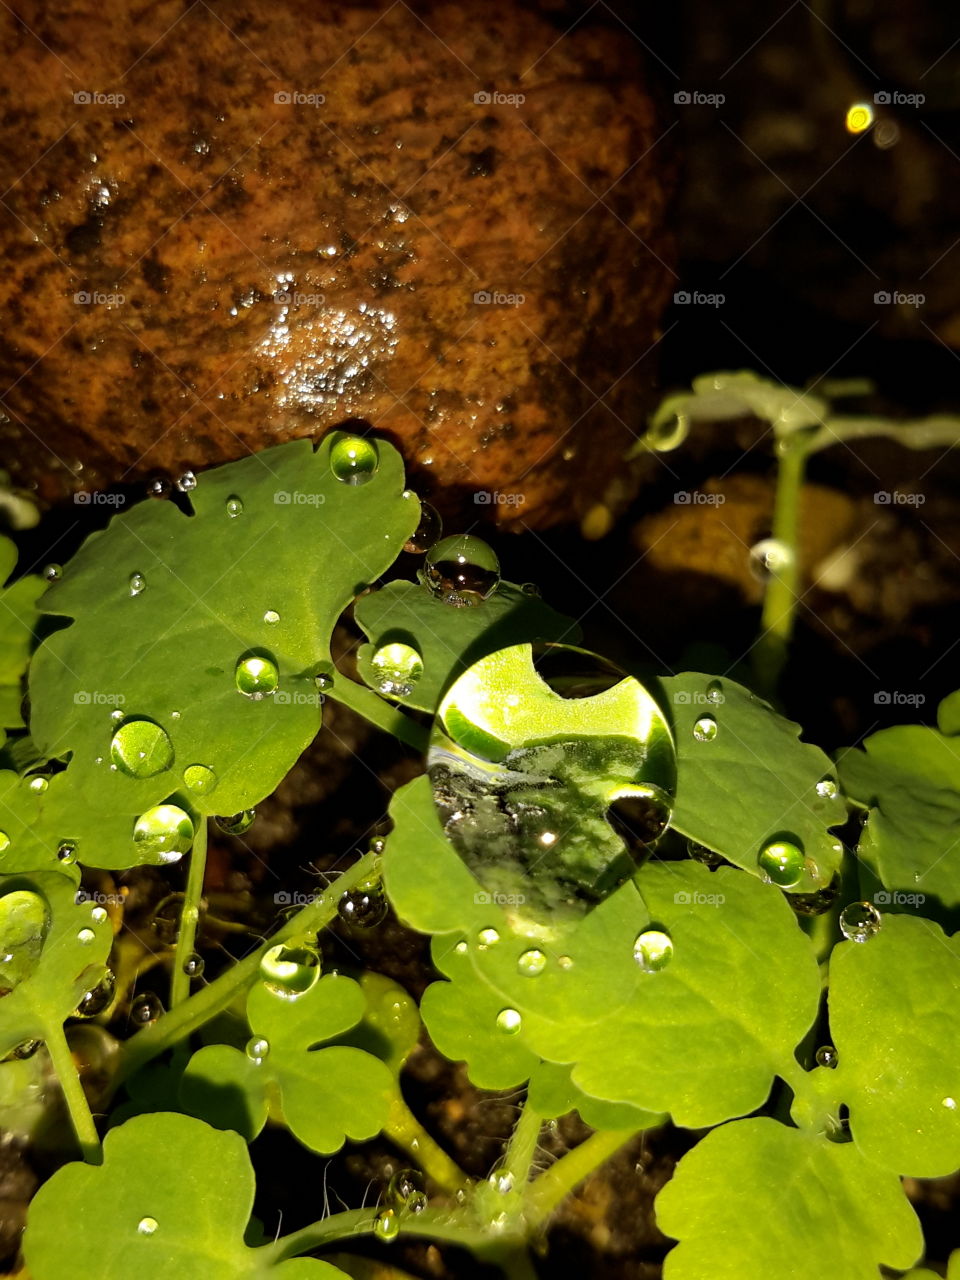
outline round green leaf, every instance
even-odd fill
[[[0,588],[0,728],[17,729],[24,727],[21,706],[24,690],[24,678],[29,662],[40,614],[36,603],[47,584],[39,575],[27,575],[10,585]],[[16,545],[4,536],[0,541],[0,583],[5,583],[13,570],[17,557]]]
[[[249,1142],[262,1131],[268,1116],[268,1105],[266,1080],[258,1065],[246,1054],[228,1045],[208,1045],[193,1054],[181,1078],[179,1089],[179,1101],[185,1111],[219,1129],[233,1129]]]

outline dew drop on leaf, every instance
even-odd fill
[[[72,865],[76,863],[77,859],[77,845],[75,841],[71,840],[62,840],[59,844],[57,850],[57,858],[60,863],[64,865]]]
[[[712,870],[721,865],[725,861],[721,855],[691,839],[687,841],[687,852],[692,859]]]
[[[520,974],[530,977],[534,977],[542,973],[546,965],[546,957],[543,952],[537,949],[530,949],[523,952],[518,958],[517,967]]]
[[[119,709],[116,709],[110,713],[110,720],[112,724],[120,724],[124,720],[125,716],[123,711]]]
[[[818,1065],[825,1068],[835,1068],[838,1064],[838,1055],[834,1046],[830,1045],[825,1045],[818,1048],[815,1055],[815,1060]]]
[[[146,579],[140,572],[135,572],[130,575],[129,582],[129,592],[132,597],[139,596],[144,590],[146,586]]]
[[[112,761],[118,770],[131,777],[142,779],[154,776],[170,767],[174,758],[174,749],[171,741],[164,729],[152,721],[144,719],[128,719],[118,726],[110,742],[110,753]]]
[[[750,549],[749,564],[751,572],[761,582],[767,582],[774,576],[783,572],[791,563],[793,557],[789,548],[786,544],[770,537],[759,542]]]
[[[134,840],[141,858],[157,858],[164,863],[177,861],[191,847],[194,836],[194,827],[192,819],[183,809],[171,804],[162,804],[153,807],[144,812],[137,821],[134,828]]]
[[[421,501],[421,511],[420,520],[416,529],[404,545],[404,550],[411,554],[425,554],[440,538],[442,531],[442,521],[440,516],[433,506]]]
[[[468,943],[464,940],[460,940],[455,946],[454,950],[458,954],[466,954],[468,950]]]
[[[828,776],[820,780],[816,785],[816,793],[820,798],[831,799],[835,797],[838,793],[838,789],[836,781]]]
[[[333,475],[341,482],[353,485],[360,485],[369,482],[376,473],[379,465],[379,455],[376,443],[371,440],[353,435],[340,435],[333,443],[330,453],[330,465]]]
[[[9,847],[11,842],[8,834],[4,831],[0,830],[0,854]]]
[[[273,609],[268,609],[263,616],[263,621],[269,625],[274,625],[278,624],[280,620],[280,616],[279,612]]]
[[[399,642],[394,642],[382,646],[376,650],[371,661],[375,686],[378,692],[385,696],[400,697],[407,697],[421,678],[423,671],[423,664],[420,654],[410,645]]]
[[[157,1230],[159,1225],[156,1219],[150,1216],[144,1216],[138,1223],[137,1228],[138,1234],[145,1236],[152,1236]]]
[[[36,794],[42,794],[47,791],[49,784],[48,778],[42,775],[37,775],[29,779],[27,784],[30,791]]]
[[[947,1096],[942,1099],[942,1106],[949,1110],[957,1110],[957,1102],[953,1097]]]
[[[528,582],[521,585],[521,590],[524,595],[538,599],[543,597],[540,587],[536,583]]]
[[[55,563],[50,563],[45,566],[42,571],[42,575],[45,580],[49,582],[55,582],[60,580],[63,574],[62,565]]]
[[[669,824],[672,814],[672,799],[662,788],[649,785],[615,796],[607,812],[607,819],[638,859],[653,849]]]
[[[574,963],[572,957],[565,955],[558,956],[558,966],[563,970],[568,970],[572,968]]]
[[[214,769],[201,764],[193,764],[184,769],[183,780],[188,789],[197,794],[202,795],[211,793],[216,787],[218,779]]]
[[[251,653],[241,657],[238,661],[235,671],[235,681],[237,689],[244,695],[252,700],[257,701],[275,693],[279,685],[279,672],[276,664],[269,656]]]
[[[824,913],[829,910],[839,896],[841,884],[840,876],[835,876],[829,885],[809,893],[788,893],[787,898],[794,911],[800,915],[816,916]]]
[[[242,514],[244,509],[244,505],[241,499],[235,495],[231,495],[226,499],[225,506],[227,514],[230,518],[235,518]]]
[[[420,1214],[427,1206],[424,1180],[421,1174],[412,1169],[401,1169],[392,1175],[388,1185],[387,1196],[391,1206],[399,1213],[406,1213]]]
[[[245,1053],[248,1059],[256,1065],[260,1065],[267,1057],[270,1051],[269,1041],[262,1037],[258,1037],[254,1036],[248,1040],[245,1049]]]
[[[98,924],[104,923],[108,918],[108,914],[105,908],[101,906],[94,906],[91,911],[91,921]]]
[[[133,998],[130,1009],[130,1020],[134,1025],[141,1027],[149,1025],[157,1021],[163,1013],[163,1006],[158,996],[152,992],[143,992]]]
[[[378,1213],[374,1221],[374,1235],[383,1242],[391,1242],[397,1238],[400,1230],[400,1224],[396,1214],[392,1209],[385,1209]]]
[[[498,1030],[505,1034],[512,1035],[516,1034],[520,1031],[522,1024],[521,1014],[516,1010],[512,1008],[505,1008],[497,1015],[496,1024]]]
[[[713,705],[719,705],[725,702],[722,685],[719,680],[713,680],[707,684],[706,695],[707,701]]]
[[[0,897],[0,990],[9,991],[30,975],[39,960],[49,926],[49,919],[46,902],[38,894],[25,890],[13,890]]]
[[[840,929],[846,939],[859,943],[867,942],[880,931],[882,920],[881,914],[873,904],[864,901],[847,904],[842,911],[839,920]]]
[[[717,737],[718,729],[716,720],[711,716],[703,716],[698,718],[694,725],[693,732],[694,738],[699,742],[711,742]]]
[[[803,852],[794,842],[779,839],[768,842],[758,855],[758,866],[768,880],[783,888],[796,884],[802,878],[805,868],[805,860]]]
[[[674,947],[670,935],[661,930],[651,929],[643,932],[636,938],[633,950],[634,959],[645,973],[655,973],[665,968],[672,961]]]
[[[294,999],[304,994],[312,988],[321,976],[321,965],[319,953],[307,940],[293,940],[273,946],[264,955],[260,964],[260,975],[266,987],[274,994],[289,999]]]
[[[361,886],[354,890],[342,894],[338,902],[338,915],[344,922],[358,928],[369,928],[381,923],[387,914],[388,906],[386,897],[378,882],[365,887]]]
[[[95,939],[95,934],[93,930],[88,928],[82,928],[77,935],[77,941],[84,945],[90,945]]]
[[[250,808],[228,816],[220,816],[215,819],[217,826],[228,835],[238,836],[244,834],[252,825],[256,816],[256,809]]]
[[[42,1043],[39,1039],[30,1039],[20,1043],[10,1052],[9,1057],[16,1060],[27,1060],[35,1055]]]
[[[196,475],[191,470],[185,470],[177,479],[176,486],[179,491],[186,493],[192,492],[196,489],[198,481]]]
[[[147,481],[146,488],[146,493],[148,497],[158,500],[166,499],[171,491],[171,485],[169,480],[163,476],[154,476]]]
[[[421,576],[425,584],[436,597],[455,607],[469,607],[478,605],[492,594],[500,582],[500,565],[496,554],[488,544],[473,535],[453,535],[435,544],[427,554]]]
[[[107,969],[100,981],[90,990],[83,995],[72,1016],[85,1019],[97,1016],[110,1006],[114,997],[116,989],[116,977],[111,969]]]
[[[202,976],[205,966],[203,958],[198,953],[192,953],[186,957],[183,963],[183,972],[190,978],[198,978]]]

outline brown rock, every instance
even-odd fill
[[[643,424],[656,326],[671,280],[665,219],[667,159],[636,43],[619,24],[596,26],[532,9],[447,3],[316,5],[309,0],[196,4],[26,0],[0,15],[0,46],[8,72],[0,119],[0,236],[6,264],[0,290],[6,321],[0,351],[0,446],[16,478],[38,480],[47,497],[234,458],[287,438],[317,434],[352,417],[364,418],[401,445],[420,490],[436,485],[448,510],[481,489],[524,494],[526,503],[493,506],[499,519],[543,524],[580,513],[623,471],[622,455]],[[477,302],[480,293],[507,295],[508,302]]]

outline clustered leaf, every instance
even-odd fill
[[[26,575],[10,585],[0,587],[0,730],[24,728],[21,706],[24,690],[24,680],[40,615],[36,602],[46,586],[44,579],[37,575]],[[17,555],[15,544],[7,537],[0,537],[0,584],[7,582],[16,565]]]

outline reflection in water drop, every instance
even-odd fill
[[[64,840],[59,843],[57,851],[57,858],[60,863],[66,865],[72,865],[76,863],[77,859],[77,845],[76,841],[70,840]]]
[[[235,670],[235,681],[237,689],[244,695],[254,701],[258,701],[275,693],[279,685],[279,672],[276,664],[267,654],[250,654],[240,657]]]
[[[673,941],[666,932],[654,929],[643,931],[635,940],[633,952],[635,961],[645,973],[655,973],[665,968],[673,958]]]
[[[784,543],[771,538],[759,542],[750,549],[749,563],[751,571],[760,582],[767,582],[773,577],[783,573],[792,564],[793,556],[789,547]]]
[[[289,999],[296,999],[311,989],[321,977],[320,957],[315,947],[306,938],[279,944],[269,949],[262,958],[260,966],[260,975],[267,989],[279,996]]]
[[[497,944],[500,940],[500,934],[494,927],[488,927],[480,930],[477,935],[478,949],[483,950]]]
[[[139,856],[143,862],[155,858],[164,863],[176,862],[191,847],[194,836],[194,827],[192,819],[183,809],[171,804],[162,804],[145,811],[135,824],[133,836]]]
[[[815,1061],[819,1066],[827,1068],[835,1068],[838,1064],[838,1055],[836,1049],[831,1045],[825,1045],[818,1048],[815,1055]]]
[[[174,750],[170,738],[162,727],[147,719],[130,719],[122,723],[115,732],[110,743],[110,756],[115,767],[128,776],[139,779],[151,777],[169,768],[174,758]]]
[[[140,572],[135,572],[130,575],[129,582],[129,592],[131,596],[135,597],[141,594],[146,588],[146,579]]]
[[[721,705],[725,700],[722,684],[719,680],[715,680],[708,683],[706,694],[707,701],[714,705]]]
[[[769,842],[760,852],[757,859],[759,868],[768,880],[785,889],[800,882],[805,870],[805,859],[802,849],[791,841],[780,839]]]
[[[192,471],[188,470],[182,473],[177,479],[176,484],[177,489],[182,492],[187,493],[194,491],[197,486],[197,477]]]
[[[522,1020],[520,1013],[516,1010],[511,1008],[504,1008],[498,1015],[496,1021],[496,1025],[499,1030],[505,1034],[512,1035],[516,1034],[521,1030]]]
[[[694,723],[693,734],[694,738],[699,742],[711,742],[717,737],[718,729],[716,720],[711,716],[702,716]]]
[[[424,1180],[421,1174],[412,1169],[402,1169],[395,1172],[388,1183],[387,1197],[396,1212],[418,1214],[427,1207],[427,1198],[424,1187]]]
[[[192,953],[186,957],[183,963],[183,971],[186,976],[190,978],[197,978],[201,977],[204,971],[205,965],[203,958],[197,953]]]
[[[471,535],[456,535],[444,539],[432,547],[427,554],[421,576],[425,584],[435,596],[454,607],[467,607],[479,605],[492,594],[500,582],[500,567],[498,557],[486,542]]]
[[[404,550],[411,554],[424,554],[439,540],[442,530],[442,522],[439,513],[429,503],[421,502],[421,511],[420,520],[416,529],[404,545]]]
[[[342,482],[353,485],[360,485],[369,482],[376,473],[379,463],[379,456],[376,443],[372,440],[352,435],[339,435],[333,442],[330,453],[330,468],[335,477]]]
[[[263,1037],[252,1037],[246,1044],[245,1052],[248,1059],[256,1065],[260,1065],[265,1060],[269,1054],[270,1048],[269,1042]]]
[[[228,835],[238,836],[243,834],[250,828],[256,817],[256,809],[250,808],[228,816],[220,816],[215,819],[217,826]]]
[[[371,661],[374,686],[381,695],[396,697],[406,697],[410,695],[423,674],[423,663],[419,653],[412,647],[404,643],[395,642],[384,645],[376,650]]]
[[[49,582],[54,582],[59,581],[62,577],[63,572],[61,564],[51,563],[45,566],[42,571],[42,575],[45,580]]]
[[[848,904],[841,912],[839,920],[840,929],[846,939],[859,943],[864,943],[879,933],[882,923],[881,914],[873,904],[864,901]]]
[[[841,885],[841,877],[837,875],[830,884],[819,889],[808,893],[788,893],[787,898],[796,914],[813,916],[820,915],[829,910],[839,896]]]
[[[84,994],[74,1011],[72,1016],[83,1019],[95,1017],[102,1013],[112,1004],[116,989],[116,977],[111,969],[107,969],[98,983]]]
[[[396,1239],[400,1231],[400,1225],[396,1212],[390,1208],[379,1211],[374,1221],[374,1235],[383,1242],[391,1242]]]
[[[838,793],[838,789],[836,781],[830,777],[825,777],[816,784],[816,793],[820,798],[831,799],[835,797]]]
[[[242,514],[244,510],[244,505],[241,499],[237,495],[232,495],[226,499],[225,507],[228,517],[235,518]]]
[[[0,989],[9,991],[30,975],[38,962],[49,927],[49,919],[46,902],[40,895],[28,890],[13,890],[0,896]]]
[[[158,1020],[163,1013],[163,1006],[158,997],[153,992],[145,992],[138,995],[132,1000],[130,1010],[130,1021],[140,1027],[149,1025]]]
[[[338,914],[343,921],[357,928],[368,928],[373,927],[385,920],[388,910],[388,905],[386,897],[378,882],[365,887],[359,887],[355,890],[342,894],[338,903]]]
[[[713,870],[720,866],[724,861],[722,855],[692,840],[687,840],[687,852],[692,859]]]
[[[531,949],[522,953],[518,959],[517,966],[518,970],[522,975],[530,977],[538,976],[546,966],[546,957],[543,952],[537,949]]]
[[[199,795],[210,794],[217,786],[217,777],[215,771],[207,766],[200,764],[189,765],[184,771],[183,780],[188,789]]]
[[[156,1231],[159,1225],[156,1219],[151,1216],[145,1216],[138,1221],[137,1230],[140,1235],[147,1236],[152,1236]]]

